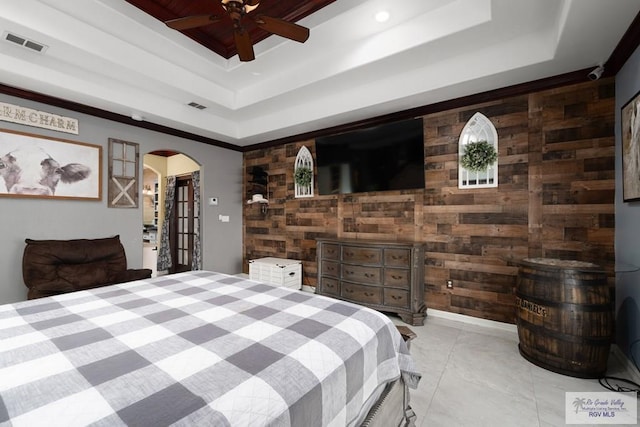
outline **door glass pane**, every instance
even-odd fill
[[[135,171],[136,173],[135,167],[136,167],[135,163],[128,161],[129,162],[125,162],[125,176],[130,177],[135,177]]]
[[[125,145],[124,146],[124,157],[129,160],[135,160],[135,155],[136,153],[135,146],[127,144]]]
[[[124,144],[113,141],[112,144],[113,158],[122,159],[124,155],[123,145]]]
[[[113,171],[113,175],[116,176],[122,176],[124,170],[123,163],[122,161],[114,160],[113,159],[112,165]]]

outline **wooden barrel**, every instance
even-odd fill
[[[522,356],[531,362],[543,368],[566,375],[583,378],[600,378],[606,373],[612,333],[613,316],[610,293],[607,283],[607,275],[598,265],[584,262],[542,258],[528,258],[520,262],[516,293],[516,320],[519,338],[519,350]]]

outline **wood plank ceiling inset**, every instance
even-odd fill
[[[216,23],[193,29],[181,31],[187,36],[198,43],[227,59],[237,54],[234,38],[233,27],[231,20],[221,5],[220,0],[125,0],[130,4],[140,9],[146,13],[163,22],[173,19],[194,15],[211,14],[221,17],[221,21]],[[258,27],[250,18],[263,15],[284,20],[290,22],[295,22],[317,11],[336,0],[262,0],[257,8],[246,16],[242,22],[254,44],[272,35],[272,34]]]

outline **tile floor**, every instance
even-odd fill
[[[417,390],[412,390],[411,403],[417,415],[416,425],[434,427],[440,426],[543,427],[565,425],[565,391],[607,391],[595,380],[579,379],[554,373],[538,367],[524,359],[518,352],[518,339],[516,330],[474,325],[429,314],[423,326],[410,326],[418,337],[411,342],[411,352],[423,376]],[[619,359],[611,355],[607,375],[632,379]],[[392,318],[396,324],[404,324],[400,319]]]

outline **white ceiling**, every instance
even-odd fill
[[[7,31],[48,46],[42,54],[0,39],[0,83],[80,103],[127,116],[139,114],[147,121],[241,146],[268,141],[586,68],[607,60],[640,9],[639,0],[338,0],[297,23],[311,28],[311,38],[303,45],[274,35],[255,45],[256,60],[246,63],[224,59],[122,0],[24,0],[0,2],[0,33]],[[374,20],[375,12],[385,8],[392,18],[381,24]],[[200,111],[186,105],[193,101],[208,107]]]

